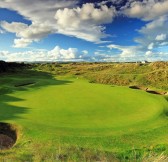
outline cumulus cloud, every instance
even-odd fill
[[[47,25],[44,23],[41,24],[37,23],[33,24],[29,26],[23,23],[14,22],[10,23],[6,22],[1,22],[1,27],[5,29],[7,31],[13,33],[15,33],[18,38],[14,40],[14,47],[19,47],[19,48],[28,46],[28,45],[34,41],[38,41],[43,38],[49,34],[54,32],[54,28],[53,30],[49,25]]]
[[[145,60],[150,61],[156,61],[161,60],[159,61],[168,60],[168,52],[156,52],[156,51],[154,52],[151,50],[144,49],[142,46],[123,46],[111,44],[112,45],[108,45],[107,47],[112,50],[112,49],[116,49],[120,51],[119,54],[115,55],[115,57],[111,57],[116,59],[114,60],[123,61],[141,61]],[[112,54],[114,52],[113,50]]]
[[[18,48],[20,48],[27,47],[31,42],[32,44],[32,40],[31,39],[27,39],[22,38],[18,39],[14,39],[14,43],[13,47]]]
[[[111,7],[112,8],[109,8],[105,5],[101,6],[100,8],[96,8],[94,4],[90,3],[86,3],[88,4],[83,4],[83,6],[81,8],[77,7],[78,8],[69,9],[67,8],[58,10],[55,15],[56,22],[58,26],[58,32],[68,35],[70,35],[75,36],[75,37],[84,39],[88,41],[95,42],[100,42],[101,40],[101,38],[103,38],[107,36],[104,32],[104,28],[105,29],[101,24],[104,24],[111,23],[115,14],[115,8]]]
[[[114,59],[115,58],[130,59],[134,57],[135,59],[144,57],[144,59],[149,56],[154,57],[154,50],[159,47],[164,47],[168,45],[168,0],[129,0],[123,8],[120,4],[125,4],[125,0],[105,0],[98,3],[87,3],[77,7],[78,0],[38,0],[5,0],[0,2],[0,8],[5,8],[16,11],[26,19],[30,21],[29,24],[18,22],[12,22],[0,21],[0,34],[4,33],[4,31],[10,32],[16,34],[13,47],[17,48],[26,47],[30,44],[35,41],[37,42],[50,34],[63,34],[69,36],[71,36],[95,43],[110,43],[107,41],[101,41],[108,36],[105,31],[105,24],[111,23],[113,19],[118,13],[126,15],[129,17],[136,18],[146,21],[146,25],[137,31],[141,36],[135,38],[135,42],[140,44],[136,46],[121,46],[112,44],[108,46],[109,50],[118,50],[118,56],[113,56],[113,57],[106,53],[98,50],[95,53],[95,57],[91,58],[88,58],[89,52],[85,50],[80,52],[76,48],[62,49],[58,46],[50,51],[43,51],[39,50],[35,51],[29,51],[26,53],[8,53],[11,59],[17,60],[17,58],[29,60],[27,56],[31,56],[30,60],[44,60],[44,56],[48,60],[68,60],[79,59],[108,60],[108,58]],[[3,54],[2,51],[0,56],[7,57],[3,50]],[[115,4],[117,9],[108,4]]]
[[[62,0],[47,0],[49,1],[41,0],[35,0],[37,1],[32,0],[26,1],[28,0],[13,0],[11,1],[0,1],[0,8],[5,8],[16,11],[17,12],[21,15],[28,20],[30,20],[31,24],[29,25],[23,23],[15,22],[10,23],[3,21],[0,25],[3,29],[9,32],[16,33],[17,38],[14,42],[14,43],[18,43],[19,42],[19,44],[14,44],[14,47],[25,47],[25,45],[29,45],[31,42],[40,40],[46,36],[51,33],[55,33],[56,31],[56,26],[54,16],[57,10],[61,8],[69,7],[73,7],[78,2],[75,0],[68,0],[70,1]],[[24,42],[23,41],[28,43],[20,43],[20,42]],[[20,45],[23,44],[23,46]]]
[[[58,9],[68,7],[72,7],[76,5],[77,4],[77,0],[46,0],[35,0],[37,1],[31,0],[1,0],[0,2],[0,6],[1,8],[5,8],[16,11],[27,19],[33,22],[50,22],[48,23],[54,22],[54,17],[55,13]]]
[[[110,44],[105,47],[111,49],[109,50],[108,51],[104,49],[105,50],[98,50],[93,54],[95,54],[94,59],[97,61],[105,61],[107,62],[112,61],[112,62],[119,61],[120,62],[125,61],[134,61],[135,55],[137,54],[137,50],[136,48],[138,47],[134,46],[122,46],[114,44]]]
[[[132,57],[132,58],[135,57],[137,55],[138,51],[140,51],[138,46],[123,46],[113,44],[106,46],[110,49],[116,49],[120,51],[120,55],[119,53],[120,57],[129,57],[127,58]]]
[[[15,33],[18,38],[16,39],[14,39],[14,43],[13,47],[19,48],[26,47],[31,43],[34,41],[38,41],[42,38],[46,36],[52,32],[51,28],[47,25],[43,24],[33,24],[29,26],[26,24],[18,22],[15,22],[9,23],[5,21],[2,21],[0,24],[2,28],[6,30],[8,32]]]
[[[153,20],[165,15],[168,14],[168,1],[166,0],[158,1],[160,0],[150,0],[134,1],[130,0],[126,5],[127,6],[123,7],[123,11],[122,12],[129,17],[135,18],[139,18],[146,21]]]
[[[99,8],[95,8],[95,5],[92,3],[85,3],[87,4],[83,4],[83,5],[81,8],[79,7],[71,9],[66,8],[62,10],[60,9],[57,11],[55,17],[58,22],[58,24],[64,27],[66,27],[69,25],[73,27],[79,26],[80,21],[84,21],[86,23],[91,23],[94,25],[99,25],[108,23],[112,22],[112,19],[115,13],[115,9],[113,7],[109,8],[105,5],[103,5]]]
[[[143,28],[138,31],[143,34],[149,34],[147,33],[154,34],[158,33],[157,35],[160,34],[165,34],[167,30],[165,29],[167,29],[168,21],[168,16],[163,16],[159,17],[159,18],[148,23],[143,27],[141,27]]]
[[[30,51],[20,52],[16,52],[0,51],[0,58],[1,60],[10,61],[25,61],[29,62],[42,61],[81,61],[85,58],[85,54],[82,52],[78,51],[78,49],[76,48],[72,48],[64,49],[58,46],[57,45],[54,49],[47,51],[49,50],[38,50]]]
[[[28,27],[28,25],[23,23],[17,22],[7,23],[9,22],[4,21],[3,20],[0,24],[2,28],[6,30],[8,32],[14,33],[18,33],[22,31],[23,30],[27,29]]]
[[[143,51],[146,51],[146,55],[149,56],[151,56],[151,52],[152,53],[162,46],[167,46],[168,39],[167,34],[168,36],[168,1],[166,0],[160,0],[162,1],[156,0],[144,0],[142,1],[129,1],[123,9],[122,12],[128,16],[129,17],[138,18],[144,21],[148,21],[145,26],[144,25],[141,29],[137,30],[141,36],[138,36],[140,37],[133,39],[136,41],[135,42],[139,43],[138,47],[142,47]]]
[[[58,46],[57,45],[54,49],[48,52],[48,57],[51,58],[53,59],[51,60],[66,60],[77,59],[78,57],[78,50],[75,48],[70,48],[66,50],[64,49],[62,49]]]
[[[107,37],[104,30],[105,30],[104,24],[111,23],[115,14],[115,8],[111,7],[110,8],[105,5],[103,5],[98,8],[96,8],[95,4],[89,3],[84,4],[80,7],[76,7],[77,1],[75,0],[65,1],[67,0],[48,0],[50,1],[38,0],[35,1],[31,0],[30,1],[24,0],[15,0],[11,1],[0,1],[0,7],[10,9],[16,11],[21,15],[27,19],[32,23],[29,25],[23,23],[15,22],[10,23],[3,21],[0,25],[3,29],[9,32],[16,33],[17,38],[14,42],[14,47],[24,47],[34,41],[37,41],[52,33],[58,33],[70,36],[72,36],[92,42],[101,42],[101,39]]]
[[[119,54],[118,56],[120,57],[127,58],[132,58],[136,59],[144,57],[144,59],[148,57],[158,58],[159,54],[155,51],[160,47],[163,46],[167,46],[168,39],[167,34],[168,36],[168,0],[141,0],[143,1],[137,0],[128,0],[125,6],[120,7],[118,11],[116,12],[120,13],[120,16],[125,15],[129,17],[130,18],[137,18],[146,21],[146,25],[137,31],[141,35],[137,38],[134,38],[135,42],[138,43],[136,46],[125,46],[115,45],[113,44],[108,46],[108,48],[117,50]],[[105,4],[109,2],[109,1],[104,1],[101,3]],[[118,3],[122,4],[124,4],[122,0]],[[116,0],[114,0],[110,0],[111,3],[112,2]],[[155,52],[157,53],[155,56],[154,53]]]

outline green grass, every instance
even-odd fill
[[[127,87],[96,84],[90,83],[85,79],[72,77],[54,77],[48,74],[41,72],[30,72],[25,73],[5,76],[0,79],[1,86],[0,87],[0,121],[12,123],[19,127],[19,138],[15,146],[11,150],[3,152],[0,157],[5,159],[10,159],[18,161],[19,159],[37,161],[41,159],[48,159],[52,160],[57,155],[64,156],[60,158],[68,158],[68,153],[72,161],[84,155],[91,158],[90,151],[86,151],[85,149],[92,150],[100,150],[95,152],[100,155],[110,157],[109,152],[121,159],[129,159],[133,158],[132,151],[138,150],[138,156],[143,157],[143,150],[158,152],[162,152],[168,150],[168,142],[167,138],[168,130],[168,119],[167,115],[168,107],[168,101],[162,96],[150,94],[143,91],[130,89]],[[13,86],[27,82],[35,82],[35,84],[21,87]],[[78,149],[84,148],[85,152]]]

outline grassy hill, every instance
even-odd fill
[[[151,63],[144,64],[140,63],[78,63],[60,64],[56,63],[48,64],[36,64],[36,69],[48,72],[51,72],[52,74],[61,75],[73,75],[78,77],[80,76],[84,77],[88,79],[92,82],[107,84],[117,85],[121,85],[125,86],[134,85],[149,87],[166,90],[168,90],[168,62],[155,62]]]

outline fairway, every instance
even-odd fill
[[[19,107],[22,109],[22,107],[27,108],[27,112],[17,116],[17,118],[13,122],[20,125],[25,129],[26,133],[30,133],[37,134],[36,136],[44,134],[44,138],[62,134],[67,135],[69,134],[88,135],[99,133],[99,135],[110,134],[114,134],[117,130],[121,130],[127,127],[133,127],[138,125],[147,124],[156,119],[164,112],[164,108],[167,103],[162,97],[154,95],[148,94],[144,92],[136,90],[132,90],[126,87],[122,87],[88,83],[88,81],[79,79],[69,79],[66,84],[61,84],[61,80],[56,80],[54,85],[47,86],[43,88],[31,88],[26,91],[22,91],[16,92],[8,96],[15,97],[21,99],[21,101],[9,102],[8,103],[10,106]]]
[[[153,144],[156,145],[163,142],[167,144],[168,142],[166,139],[167,133],[167,117],[166,115],[168,104],[163,96],[146,93],[145,91],[135,90],[128,87],[120,86],[115,86],[91,83],[84,79],[68,77],[50,78],[41,78],[34,80],[34,76],[32,79],[35,83],[31,85],[16,87],[12,93],[1,95],[0,98],[3,102],[0,103],[0,112],[1,121],[14,124],[18,127],[20,134],[16,145],[30,140],[33,145],[40,142],[41,144],[51,142],[53,147],[58,143],[78,146],[83,147],[107,150],[116,151],[124,151],[133,147],[139,148]],[[14,83],[18,83],[23,80],[16,76]],[[51,146],[44,145],[46,148]]]

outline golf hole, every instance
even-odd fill
[[[17,139],[17,131],[14,127],[14,126],[8,123],[4,123],[0,122],[0,150],[4,150],[9,149],[14,145]]]

